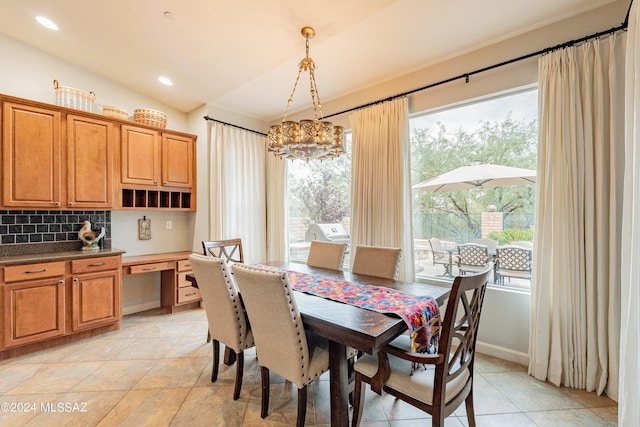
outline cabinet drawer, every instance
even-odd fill
[[[60,261],[58,262],[54,262],[29,264],[5,267],[4,271],[5,277],[5,282],[12,282],[37,279],[50,277],[61,276],[65,274],[65,261]]]
[[[134,265],[130,267],[130,274],[135,274],[146,273],[156,271],[170,270],[169,263],[165,262],[161,263],[154,263],[138,265]]]
[[[182,272],[183,271],[190,271],[192,270],[191,265],[189,260],[182,260],[177,262],[177,270]]]
[[[97,257],[99,258],[94,258],[78,260],[73,260],[71,263],[72,269],[72,273],[77,274],[82,273],[102,271],[106,270],[119,269],[119,257]]]
[[[195,301],[201,300],[200,290],[191,286],[186,287],[178,288],[178,304]]]
[[[186,279],[186,275],[192,273],[190,272],[180,272],[182,273],[177,273],[177,286],[180,288],[194,285],[191,282]]]

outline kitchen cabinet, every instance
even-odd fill
[[[116,257],[107,257],[78,260],[71,261],[72,281],[72,331],[78,331],[93,328],[120,321],[121,315],[121,276],[120,271],[121,265],[120,256]]]
[[[61,113],[54,110],[11,102],[4,102],[3,107],[2,130],[3,134],[2,151],[3,205],[7,207],[49,209],[61,207],[62,197],[61,177],[62,173],[62,148]]]
[[[46,108],[39,105],[6,101],[3,105],[2,129],[3,133],[2,152],[4,169],[2,173],[3,206],[9,208],[62,209],[88,208],[95,209],[110,209],[113,205],[114,131],[112,122],[62,112],[54,108]]]
[[[50,262],[7,267],[4,269],[5,283],[3,287],[4,305],[4,347],[8,348],[16,346],[35,342],[63,335],[65,331],[65,262]]]
[[[131,125],[122,125],[121,130],[120,158],[121,208],[150,209],[170,209],[195,210],[195,137],[166,131],[158,131]]]
[[[113,204],[113,185],[114,151],[115,139],[113,123],[106,120],[101,120],[68,114],[67,119],[67,208],[76,208],[110,209]]]
[[[32,351],[118,329],[122,316],[121,290],[122,284],[122,251],[107,249],[105,253],[87,254],[80,251],[72,251],[42,255],[26,255],[24,260],[0,259],[0,305],[2,309],[0,316],[0,360]]]

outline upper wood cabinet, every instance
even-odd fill
[[[60,207],[63,199],[61,182],[62,168],[61,147],[62,149],[61,118],[60,112],[6,101],[3,106],[2,129],[3,134],[2,149],[3,206],[8,207],[22,207],[42,209],[52,209]]]
[[[157,131],[132,126],[124,125],[121,128],[121,148],[120,152],[121,170],[121,182],[124,184],[137,184],[151,186],[158,186],[160,177],[160,143],[159,135]]]
[[[122,125],[121,130],[120,155],[121,209],[170,209],[195,210],[195,137],[168,131],[157,131],[130,125]]]
[[[72,115],[67,115],[67,207],[72,208],[89,208],[110,209],[113,204],[113,197],[114,133],[114,127],[111,122]]]
[[[68,114],[64,124],[62,112],[56,110],[12,102],[4,102],[2,126],[3,130],[2,152],[3,158],[3,206],[12,208],[61,209],[89,208],[100,209],[110,209],[113,205],[114,132],[112,123],[107,120],[101,120]]]

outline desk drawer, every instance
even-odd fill
[[[38,263],[13,266],[7,266],[4,270],[5,282],[12,282],[38,279],[65,275],[65,261],[60,261],[58,262]]]
[[[190,271],[192,270],[191,265],[189,260],[182,260],[177,262],[177,270],[181,272],[184,271]]]
[[[170,270],[169,262],[163,262],[161,263],[154,263],[138,265],[134,265],[130,267],[130,274],[136,274],[152,272],[157,271]]]
[[[201,300],[200,290],[191,286],[186,287],[178,288],[178,304],[195,301]]]
[[[76,274],[81,273],[93,272],[117,269],[119,268],[119,257],[97,257],[99,258],[94,258],[78,260],[73,260],[71,263],[72,269],[72,273]]]

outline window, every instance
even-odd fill
[[[344,154],[337,158],[331,160],[306,162],[298,160],[290,162],[288,166],[288,203],[289,225],[289,254],[292,261],[306,262],[311,240],[329,240],[349,243],[350,226],[351,154],[351,133],[346,131],[345,136],[346,145]]]
[[[536,170],[537,134],[537,89],[527,89],[471,102],[415,116],[410,119],[412,156],[412,182],[414,186],[465,165],[478,164],[502,165],[532,170]],[[453,191],[413,189],[414,239],[416,273],[419,278],[449,280],[460,272],[458,245],[482,239],[494,239],[499,247],[515,242],[524,246],[533,245],[535,185],[501,185],[494,188],[481,188]],[[499,285],[527,288],[531,285],[525,270],[519,277],[506,276],[508,272],[497,268],[494,278]],[[496,251],[490,240],[479,241],[488,247],[489,261],[495,261]],[[434,251],[432,244],[441,245]],[[503,268],[507,257],[503,256]]]

